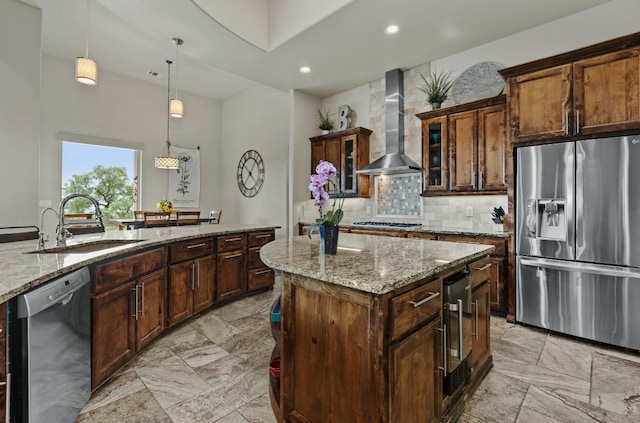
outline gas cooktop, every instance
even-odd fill
[[[365,226],[388,227],[398,227],[405,228],[423,226],[419,223],[410,223],[388,222],[383,222],[365,221],[362,222],[354,222],[353,225],[361,226]]]

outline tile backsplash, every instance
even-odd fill
[[[421,204],[421,176],[418,174],[412,175],[380,177],[376,178],[375,184],[376,194],[376,208],[377,215],[393,217],[420,217],[422,213]]]

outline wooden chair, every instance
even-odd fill
[[[212,224],[219,224],[220,222],[222,210],[211,210],[210,212],[209,219],[209,223]]]
[[[156,227],[169,226],[169,222],[170,212],[164,212],[144,211],[144,227],[147,228],[152,227]]]
[[[0,243],[4,243],[9,242],[27,240],[38,239],[39,235],[39,228],[35,226],[12,226],[8,227],[0,227]],[[24,231],[28,229],[28,231]]]
[[[189,225],[200,225],[200,211],[176,211],[176,226]]]
[[[134,213],[134,220],[139,221],[144,221],[144,217],[145,211],[143,210],[134,210],[133,215]]]

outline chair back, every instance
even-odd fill
[[[0,243],[4,243],[9,242],[27,240],[38,239],[39,235],[39,228],[35,226],[11,226],[7,227],[0,227]]]
[[[133,214],[134,216],[134,220],[139,221],[144,221],[144,217],[145,211],[143,210],[134,210]]]
[[[169,226],[169,222],[170,212],[145,211],[144,214],[144,228],[154,227]]]
[[[181,211],[177,210],[176,213],[176,226],[189,225],[200,225],[200,211]]]
[[[92,213],[65,213],[63,217],[64,217],[65,226],[69,232],[75,235],[104,232],[104,228],[96,219],[95,221]]]
[[[209,223],[212,224],[219,224],[220,222],[222,210],[211,210],[210,212],[209,219]]]

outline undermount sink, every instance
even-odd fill
[[[99,240],[97,241],[91,241],[77,244],[60,246],[36,250],[28,252],[28,254],[46,254],[50,253],[61,254],[82,254],[96,252],[105,250],[116,247],[123,246],[143,241],[144,240]]]

